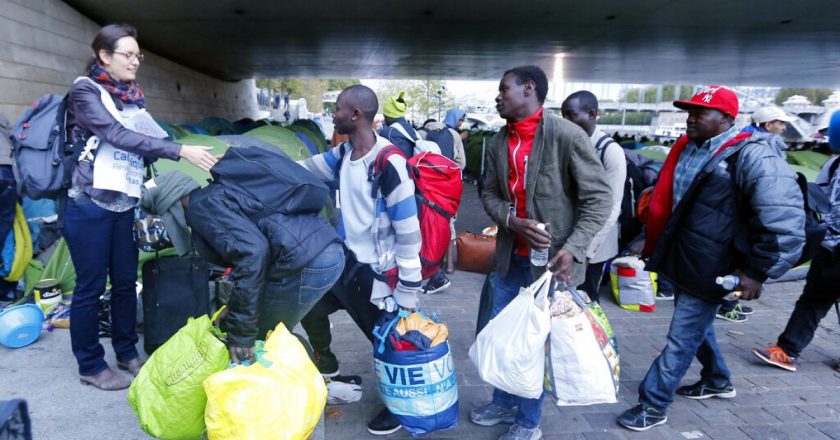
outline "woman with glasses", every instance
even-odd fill
[[[209,170],[218,159],[209,153],[210,147],[182,145],[161,139],[166,135],[145,110],[143,90],[135,79],[143,58],[138,45],[136,29],[128,25],[116,24],[101,28],[92,42],[93,55],[87,67],[87,75],[76,80],[69,93],[67,109],[67,134],[69,143],[84,146],[72,178],[64,213],[63,234],[68,245],[77,275],[71,314],[71,333],[72,349],[78,363],[81,382],[105,390],[125,389],[130,385],[130,378],[111,369],[104,359],[104,351],[98,336],[98,299],[106,289],[106,278],[111,284],[111,338],[119,368],[136,375],[143,363],[137,350],[135,281],[137,277],[138,251],[132,236],[134,209],[139,200],[145,161],[160,158],[175,160],[183,159],[204,170]]]

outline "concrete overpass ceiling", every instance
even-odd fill
[[[257,77],[361,77],[392,78],[497,79],[503,70],[518,64],[537,63],[553,74],[556,54],[563,54],[563,78],[576,81],[639,83],[677,82],[746,85],[837,86],[840,81],[840,29],[840,9],[830,0],[783,1],[779,0],[656,0],[636,1],[606,0],[591,2],[568,0],[464,0],[457,2],[437,0],[352,2],[331,0],[313,1],[255,1],[67,0],[68,4],[100,23],[127,22],[138,27],[142,47],[185,65],[226,80]]]

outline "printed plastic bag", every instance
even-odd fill
[[[613,403],[617,401],[619,385],[619,356],[617,342],[610,325],[600,305],[596,303],[587,303],[588,299],[580,291],[564,286],[563,290],[556,292],[551,301],[551,330],[547,352],[545,358],[545,391],[555,399],[558,406]]]
[[[323,378],[310,359],[303,345],[280,323],[270,335],[264,345],[259,340],[256,354],[257,362],[250,366],[240,365],[214,374],[205,380],[204,387],[208,399],[205,414],[208,438],[212,440],[233,440],[294,439],[305,440],[311,435],[323,412],[326,403],[327,391]]]
[[[412,436],[427,434],[431,432],[457,427],[458,419],[458,391],[453,358],[448,342],[440,339],[448,336],[448,330],[444,325],[430,319],[423,314],[401,311],[395,316],[391,315],[383,316],[374,330],[374,372],[378,380],[381,399],[394,416]],[[422,329],[412,336],[410,328]]]
[[[639,257],[630,255],[614,259],[610,267],[611,287],[616,301],[622,308],[636,311],[651,312],[655,311],[656,273],[644,271],[645,264]]]
[[[130,386],[127,399],[138,418],[141,428],[151,436],[167,440],[194,439],[201,437],[205,430],[204,413],[207,398],[201,383],[212,374],[224,370],[230,362],[227,346],[217,337],[219,331],[213,327],[211,318],[206,315],[198,318],[190,318],[186,325],[153,353]]]
[[[550,329],[550,320],[548,300],[551,273],[547,272],[528,288],[521,288],[518,296],[484,327],[469,350],[469,357],[477,367],[480,377],[490,385],[517,396],[529,398],[539,398],[543,391],[545,343]]]

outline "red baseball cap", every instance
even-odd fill
[[[711,85],[702,88],[689,100],[678,100],[673,102],[674,106],[681,109],[686,110],[697,107],[714,109],[729,115],[734,118],[738,116],[739,105],[737,96],[733,91],[723,86]]]

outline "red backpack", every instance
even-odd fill
[[[423,152],[406,159],[408,174],[415,184],[415,196],[421,236],[421,245],[420,256],[423,280],[429,279],[438,272],[447,249],[451,240],[450,219],[456,215],[462,196],[462,188],[461,171],[457,164],[443,155],[427,152]],[[373,191],[374,197],[378,192],[378,184],[379,178],[389,158],[395,154],[405,157],[402,151],[393,144],[383,148],[378,154],[373,167]],[[398,278],[398,269],[395,267],[383,274],[393,289]]]

